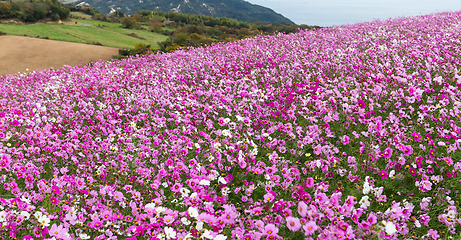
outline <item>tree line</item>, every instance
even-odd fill
[[[6,19],[9,18],[17,18],[25,22],[35,22],[47,18],[56,21],[69,18],[70,13],[70,9],[60,2],[56,0],[32,0],[22,1],[10,0],[8,1],[0,1],[0,18]]]

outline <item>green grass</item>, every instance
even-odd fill
[[[54,40],[74,42],[85,43],[86,41],[80,39],[61,32],[57,32],[52,29],[51,25],[46,24],[28,25],[18,25],[0,24],[0,30],[8,34],[13,35],[25,35],[34,37],[38,36],[43,37],[47,37]]]
[[[71,17],[79,17],[85,19],[91,19],[92,17],[93,16],[80,12],[71,12]]]
[[[71,26],[78,25],[89,25],[89,24],[95,27],[99,26],[108,27],[113,27],[117,28],[123,26],[119,23],[112,23],[94,20],[80,19],[72,19],[69,21],[63,22],[65,26],[66,25],[73,25]],[[77,22],[77,24],[74,23]]]
[[[140,43],[147,45],[151,45],[152,48],[156,49],[160,48],[157,43],[165,40],[169,37],[160,34],[147,31],[127,29],[120,28],[121,25],[116,23],[109,23],[92,20],[73,20],[62,25],[60,24],[46,24],[24,25],[14,25],[0,24],[0,30],[11,35],[25,35],[34,37],[38,36],[43,37],[48,37],[48,39],[81,43],[89,43],[98,42],[105,46],[119,48],[126,48],[133,49],[135,44]],[[126,35],[134,33],[140,38]],[[104,27],[96,27],[99,25]]]

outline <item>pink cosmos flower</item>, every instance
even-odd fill
[[[305,182],[304,188],[305,186],[305,188],[309,188],[313,187],[314,183],[314,179],[312,177],[308,177]]]
[[[264,201],[265,203],[274,201],[275,199],[274,195],[271,193],[266,193],[264,196]]]
[[[263,233],[269,236],[274,236],[278,233],[279,229],[273,224],[267,224],[264,228],[264,229]]]
[[[453,165],[453,161],[450,157],[447,157],[443,158],[443,160],[446,164],[450,166]]]
[[[354,200],[354,196],[350,196],[350,195],[346,198],[345,203],[344,205],[349,208],[353,207],[357,202]]]
[[[404,155],[408,156],[412,154],[413,154],[413,149],[411,145],[406,145],[403,147],[403,151]]]
[[[323,203],[327,201],[328,199],[328,198],[325,193],[316,193],[315,196],[315,198],[318,202]]]
[[[51,227],[49,231],[49,234],[57,238],[61,238],[68,232],[61,224],[58,226],[54,223]]]
[[[306,223],[303,227],[303,228],[305,231],[305,235],[311,235],[315,233],[315,232],[318,228],[318,227],[314,221],[310,221]]]
[[[301,227],[301,224],[298,218],[292,217],[290,216],[286,218],[287,223],[286,224],[286,225],[290,231],[294,232],[298,231]]]
[[[425,192],[427,192],[431,190],[432,188],[432,183],[429,181],[421,181],[420,184],[420,189],[424,191]]]
[[[301,200],[298,204],[298,212],[302,217],[306,217],[308,210],[307,212],[308,208],[308,207],[306,203],[302,201]]]
[[[350,137],[346,135],[345,134],[342,138],[342,142],[344,146],[345,145],[349,143],[350,141]]]
[[[429,230],[428,231],[427,236],[432,238],[432,239],[436,240],[440,238],[440,235],[439,235],[437,230],[431,229]]]
[[[174,217],[170,215],[166,215],[163,219],[164,223],[168,225],[169,225],[173,223],[175,219]]]
[[[230,210],[225,210],[224,213],[218,220],[222,220],[224,224],[233,224],[235,223],[235,219],[237,216],[235,212],[229,209]]]
[[[373,225],[377,223],[377,219],[376,215],[372,212],[371,212],[368,217],[367,220],[367,222],[371,225]]]

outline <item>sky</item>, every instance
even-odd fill
[[[352,24],[362,22],[369,22],[377,19],[386,20],[392,18],[425,15],[433,13],[451,11],[461,11],[461,0],[245,0],[245,1],[270,8],[288,18],[297,24],[302,24],[322,26],[326,27],[335,25]]]

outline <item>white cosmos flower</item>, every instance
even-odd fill
[[[83,233],[78,236],[83,240],[90,239],[90,236],[85,233]]]
[[[209,186],[210,185],[210,181],[208,180],[203,179],[198,183],[201,185]]]
[[[165,233],[167,239],[174,239],[176,236],[176,232],[173,228],[169,227],[165,227],[164,229]]]
[[[223,130],[222,132],[223,136],[231,136],[231,135],[230,131],[226,129],[227,130]]]
[[[212,236],[210,231],[209,230],[205,230],[205,231],[202,235],[203,238],[209,239],[213,239],[213,236]]]
[[[181,220],[181,222],[185,225],[190,225],[191,223],[186,217],[182,217]]]
[[[190,190],[186,188],[181,188],[181,190],[180,191],[183,197],[188,197],[189,196]]]
[[[197,209],[193,207],[189,207],[188,210],[189,217],[190,216],[194,218],[198,217],[199,213],[198,215],[198,211]]]
[[[190,197],[191,199],[195,199],[195,198],[198,194],[195,192],[191,194]]]
[[[219,234],[213,239],[216,240],[226,240],[227,238],[228,237],[221,234]]]
[[[392,178],[395,174],[395,170],[391,170],[389,174],[389,177]]]
[[[368,208],[366,207],[370,206],[370,204],[369,197],[367,196],[363,196],[361,200],[360,199],[361,208]]]
[[[372,188],[371,187],[367,181],[365,181],[363,188],[363,194],[368,194]]]
[[[7,213],[5,211],[1,211],[0,214],[0,222],[4,222],[6,219]]]
[[[385,228],[386,234],[391,235],[392,235],[397,231],[396,228],[395,224],[394,223],[389,221],[389,223],[388,221],[385,225]]]
[[[161,213],[167,209],[164,207],[157,207],[156,209],[157,213]]]
[[[26,220],[29,219],[30,215],[31,214],[26,211],[21,211],[20,215],[24,216],[24,217]]]
[[[205,223],[201,222],[197,222],[196,225],[196,229],[200,231],[203,229],[203,224]]]
[[[49,222],[50,224],[50,219],[45,215],[43,215],[38,218],[38,222],[44,226],[48,227],[50,225]]]
[[[219,177],[218,180],[219,182],[223,184],[227,184],[227,182],[223,177]]]

